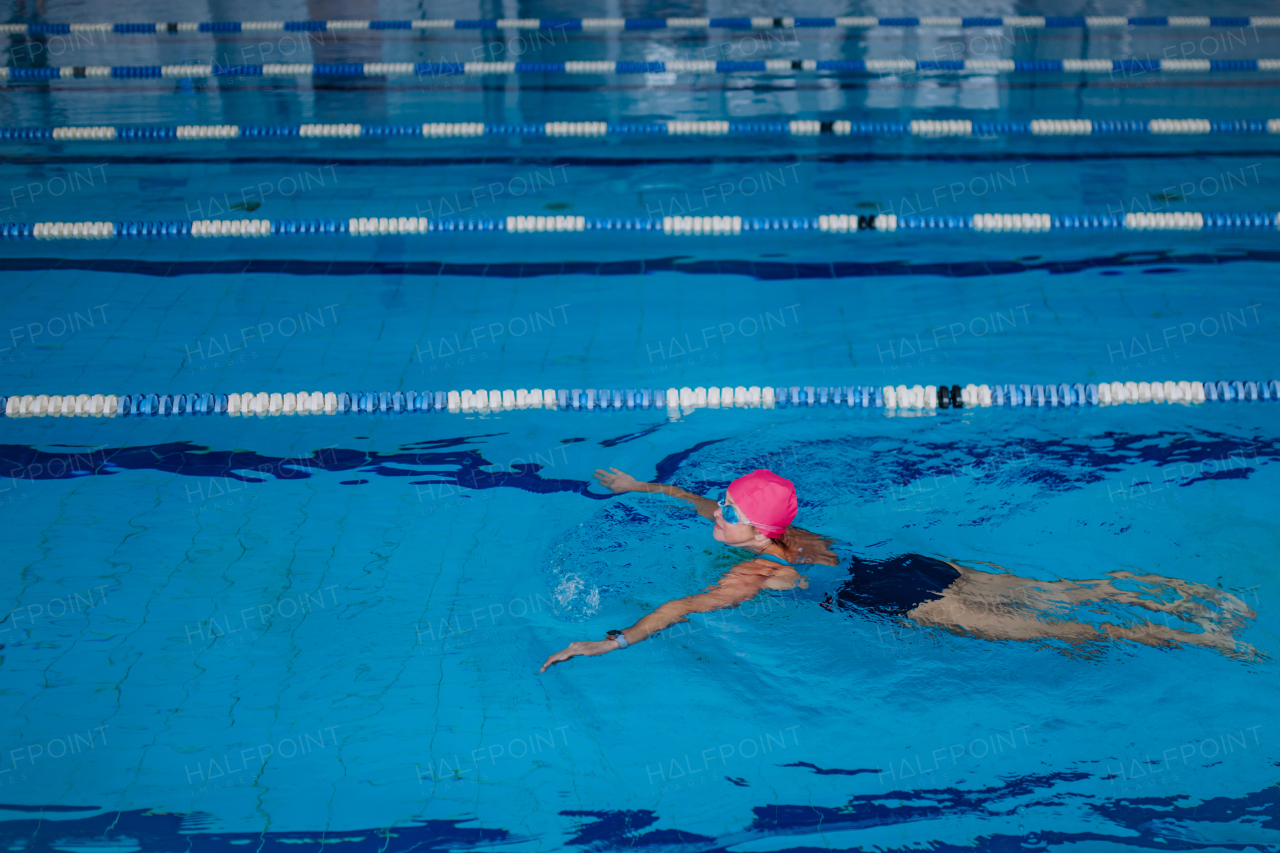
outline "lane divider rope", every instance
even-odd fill
[[[1280,212],[1133,212],[1124,214],[1053,214],[893,215],[828,214],[800,217],[682,216],[657,218],[544,215],[478,219],[406,217],[363,217],[347,219],[271,220],[261,219],[234,220],[0,223],[0,240],[56,240],[71,239],[264,237],[343,234],[353,236],[406,235],[470,231],[520,233],[561,233],[595,231],[642,231],[674,236],[730,236],[762,231],[810,231],[832,234],[926,230],[968,230],[989,233],[1038,233],[1069,230],[1182,231],[1280,230]]]
[[[1004,73],[1014,72],[1087,73],[1215,72],[1280,71],[1280,58],[1220,60],[1200,59],[1109,59],[1015,60],[1011,59],[917,60],[904,59],[713,61],[709,60],[518,62],[284,64],[238,65],[184,64],[180,65],[8,67],[0,68],[0,81],[37,81],[79,79],[150,79],[242,77],[292,78],[303,77],[432,77],[466,75],[553,74],[646,74],[675,73],[730,74],[740,73],[818,71],[896,74],[916,71]]]
[[[297,31],[326,32],[428,30],[484,30],[489,29],[591,31],[676,29],[724,29],[741,30],[789,28],[846,29],[929,27],[1054,29],[1058,28],[1097,29],[1169,27],[1176,28],[1260,28],[1280,27],[1280,16],[1080,16],[892,17],[852,16],[830,17],[755,16],[749,17],[503,19],[348,20],[101,23],[45,23],[0,25],[0,35],[128,34],[244,33]]]
[[[531,389],[430,391],[146,394],[15,395],[0,398],[0,409],[6,417],[55,416],[150,416],[199,415],[264,416],[321,414],[442,412],[471,413],[533,408],[576,410],[666,409],[670,412],[703,408],[779,408],[805,406],[923,410],[1001,406],[1105,406],[1126,403],[1171,403],[1196,404],[1214,401],[1280,401],[1280,380],[1264,381],[1079,383],[1046,384],[889,386],[689,387],[662,389]]]
[[[785,121],[661,121],[651,122],[559,121],[536,123],[433,122],[398,125],[364,125],[357,123],[273,125],[64,126],[56,127],[0,128],[0,140],[113,141],[191,141],[278,138],[381,138],[388,137],[469,138],[484,136],[604,137],[665,135],[676,136],[779,135],[802,136],[915,136],[925,138],[977,137],[984,138],[1008,135],[1055,136],[1138,135],[1280,134],[1280,119],[1217,120],[1199,119],[1101,120],[1079,119],[1036,119],[1021,121],[975,121],[967,119],[888,121],[819,120],[798,119]]]

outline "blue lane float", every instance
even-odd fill
[[[993,234],[1041,234],[1066,231],[1254,231],[1275,232],[1280,229],[1280,212],[1134,212],[1123,214],[988,213],[961,215],[830,214],[784,217],[701,216],[647,217],[592,217],[568,215],[521,215],[493,218],[362,217],[346,219],[269,220],[261,219],[209,220],[49,222],[0,224],[0,240],[102,240],[111,239],[262,238],[317,235],[346,235],[354,237],[479,232],[540,235],[606,231],[637,232],[679,237],[731,237],[754,232],[811,232],[828,235],[930,231],[972,231]]]
[[[1052,60],[978,59],[948,61],[897,59],[713,61],[709,60],[673,60],[661,62],[609,61],[420,63],[379,63],[227,65],[197,64],[138,66],[67,66],[36,68],[0,68],[0,81],[174,79],[258,77],[271,78],[356,78],[437,77],[527,74],[620,75],[678,73],[708,74],[833,72],[865,74],[946,73],[1091,73],[1132,76],[1153,73],[1245,72],[1280,71],[1280,59],[1269,58],[1229,60],[1193,59],[1074,59]]]
[[[1272,28],[1280,26],[1280,17],[1258,16],[1016,16],[876,17],[872,16],[804,17],[774,16],[635,18],[421,19],[359,20],[89,23],[0,24],[0,34],[41,36],[87,34],[148,35],[199,33],[322,32],[333,33],[380,31],[447,30],[555,30],[579,32],[633,30],[720,30],[922,28],[1124,29],[1172,28],[1179,29],[1228,28]]]
[[[713,387],[653,389],[541,389],[330,392],[277,392],[93,395],[0,395],[0,411],[7,417],[93,416],[98,417],[246,416],[448,413],[490,413],[522,408],[568,411],[666,410],[673,415],[698,409],[816,407],[918,410],[1006,407],[1094,407],[1144,403],[1193,405],[1209,402],[1263,402],[1280,400],[1280,380],[1198,382],[1194,381],[964,385]]]
[[[488,136],[552,137],[753,136],[830,136],[947,138],[952,137],[1143,135],[1183,136],[1280,134],[1280,119],[1163,119],[1137,120],[1035,119],[1016,121],[976,121],[969,119],[926,119],[906,121],[871,121],[831,118],[762,121],[690,120],[637,122],[555,121],[536,123],[431,122],[422,124],[381,125],[353,123],[266,125],[64,126],[52,127],[0,128],[0,140],[63,141],[196,141],[249,139],[346,138],[415,138],[448,139]]]

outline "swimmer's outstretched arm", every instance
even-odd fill
[[[740,575],[731,571],[714,586],[701,593],[666,603],[622,632],[629,645],[640,642],[675,623],[685,621],[688,614],[735,607],[752,598],[760,591],[766,579],[766,575]],[[544,672],[551,666],[577,656],[599,656],[621,648],[620,643],[612,638],[600,641],[579,641],[548,657],[539,671]]]
[[[690,502],[701,517],[713,520],[715,511],[718,505],[716,501],[700,496],[679,487],[657,483],[641,482],[616,468],[596,470],[595,477],[604,486],[617,494],[632,492],[659,493]]]

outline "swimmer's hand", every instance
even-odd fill
[[[640,490],[640,484],[630,475],[623,472],[616,468],[607,469],[596,469],[595,474],[596,479],[605,487],[618,494]]]
[[[575,656],[597,656],[605,654],[618,648],[618,643],[611,639],[600,641],[579,641],[572,643],[566,648],[549,656],[540,669],[540,673],[545,673],[550,666],[570,659]]]

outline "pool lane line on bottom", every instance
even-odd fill
[[[485,218],[362,217],[349,219],[273,220],[260,219],[173,221],[125,221],[49,222],[0,224],[0,239],[14,240],[223,237],[265,238],[274,236],[343,234],[353,236],[406,235],[464,231],[493,231],[511,233],[569,233],[591,231],[637,231],[679,236],[731,236],[760,231],[816,231],[822,233],[892,232],[918,230],[969,230],[990,233],[1043,233],[1051,231],[1094,230],[1144,231],[1280,230],[1280,214],[1272,212],[1201,212],[1153,213],[1132,212],[1124,214],[989,213],[966,215],[876,215],[838,214],[796,217],[686,216],[655,218],[640,217],[528,216]]]
[[[984,138],[1011,135],[1052,136],[1132,135],[1194,136],[1215,134],[1248,135],[1280,134],[1280,119],[1211,120],[1207,119],[1097,120],[1083,119],[1037,119],[1017,121],[975,121],[967,119],[925,119],[906,121],[872,121],[795,119],[783,121],[678,120],[649,122],[557,121],[536,123],[433,122],[401,125],[368,125],[357,123],[282,125],[57,126],[53,127],[0,128],[0,140],[109,141],[196,141],[254,139],[331,138],[420,138],[439,139],[507,136],[596,138],[608,136],[747,136],[756,135],[888,137],[913,136],[929,138],[979,137]]]
[[[383,33],[411,30],[492,30],[631,31],[723,29],[732,30],[805,29],[849,29],[934,27],[955,28],[1092,29],[1149,28],[1254,28],[1280,27],[1280,17],[1268,16],[979,16],[887,17],[865,16],[797,16],[783,14],[762,16],[627,18],[424,19],[174,22],[60,23],[0,24],[0,35],[75,35],[106,34],[129,35],[158,34],[292,32],[366,32]]]
[[[448,391],[236,393],[229,394],[31,395],[0,397],[0,407],[6,417],[52,416],[317,415],[432,412],[471,413],[536,408],[566,411],[665,409],[672,412],[702,408],[782,408],[793,406],[900,409],[969,408],[999,406],[1104,406],[1123,403],[1172,403],[1197,404],[1209,401],[1280,401],[1280,380],[1248,381],[1067,384],[950,385],[730,387],[608,390],[604,389],[525,389]]]
[[[1280,58],[1232,59],[1001,59],[921,60],[902,57],[879,59],[780,59],[737,61],[720,60],[514,62],[510,61],[421,63],[349,63],[179,64],[173,65],[0,67],[0,82],[40,82],[56,80],[128,80],[234,78],[350,78],[383,79],[402,77],[435,79],[489,75],[559,74],[576,75],[720,74],[822,72],[869,74],[899,74],[923,72],[998,74],[1020,72],[1081,74],[1110,74],[1258,72],[1280,71]]]

